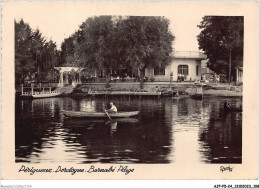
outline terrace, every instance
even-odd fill
[[[201,52],[193,51],[175,51],[174,54],[174,58],[188,58],[195,59],[199,59],[203,60],[201,59],[206,59],[206,55]]]

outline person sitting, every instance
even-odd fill
[[[105,111],[109,113],[117,113],[117,107],[112,103],[114,102],[110,102],[110,109],[106,110]]]
[[[226,101],[225,103],[224,101],[224,110],[231,110],[232,108],[230,104]]]
[[[184,80],[184,75],[182,73],[181,78],[182,83]]]
[[[127,75],[126,80],[128,82],[132,79]]]
[[[114,80],[113,76],[111,76],[110,79],[111,82],[115,81]]]
[[[177,82],[181,82],[181,74],[178,74],[177,81]]]

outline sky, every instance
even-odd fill
[[[60,46],[63,40],[73,34],[88,17],[102,15],[117,15],[160,16],[164,16],[170,20],[170,29],[175,36],[175,40],[173,46],[176,51],[198,51],[198,44],[196,36],[201,32],[197,26],[199,25],[202,19],[203,15],[199,13],[191,14],[194,9],[193,7],[187,8],[187,3],[184,10],[180,5],[171,7],[163,6],[162,7],[153,5],[143,6],[143,4],[133,5],[131,6],[124,4],[118,9],[109,4],[104,5],[100,3],[76,3],[78,2],[70,3],[64,3],[60,2],[56,3],[43,3],[39,2],[35,3],[24,4],[20,9],[19,6],[15,9],[16,13],[15,20],[18,21],[22,18],[27,23],[34,29],[38,28],[47,39],[51,39],[57,44],[57,48],[60,49]]]

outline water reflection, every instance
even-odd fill
[[[91,163],[97,162],[106,163],[181,163],[189,164],[212,163],[241,163],[242,157],[242,113],[233,113],[225,114],[223,110],[223,104],[227,99],[223,98],[214,99],[210,98],[199,101],[187,98],[176,101],[168,98],[160,99],[142,99],[118,98],[114,99],[97,99],[85,98],[81,99],[65,98],[54,98],[31,100],[16,100],[15,140],[16,152],[16,162],[29,162],[33,163],[54,162]],[[95,112],[100,112],[108,106],[109,101],[113,101],[120,111],[130,111],[139,110],[140,114],[136,117],[132,118],[125,118],[109,120],[108,118],[100,119],[83,119],[65,118],[60,111],[62,109],[69,110]],[[227,100],[237,104],[241,103],[241,99],[236,98]]]
[[[203,108],[202,107],[202,101],[198,101],[187,98],[182,101],[183,102],[176,104],[178,105],[173,105],[174,111],[178,112],[177,115],[174,115],[172,124],[174,128],[174,132],[173,136],[174,140],[174,159],[176,163],[191,164],[197,163],[201,162],[201,159],[199,151],[200,147],[200,143],[198,141],[198,137],[200,129],[202,117]]]
[[[204,151],[204,156],[209,157],[204,161],[214,163],[242,163],[242,128],[241,123],[242,117],[242,113],[233,113],[223,114],[219,113],[221,109],[220,107],[215,113],[216,117],[210,117],[208,127],[201,131],[199,138],[200,141],[205,141],[202,146],[202,148],[207,148],[211,151]]]
[[[96,101],[90,101],[86,99],[82,99],[84,100],[80,101],[80,111],[94,112],[98,111],[96,109]]]

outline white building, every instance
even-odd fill
[[[173,81],[177,81],[178,74],[180,74],[184,75],[184,80],[186,81],[190,81],[201,80],[201,61],[205,59],[206,57],[203,53],[199,52],[191,51],[175,51],[174,56],[174,58],[170,65],[168,65],[165,69],[157,68],[159,69],[153,68],[147,68],[145,71],[145,76],[148,77],[148,81],[152,78],[154,78],[156,82],[157,81],[170,81],[172,74],[172,77]]]

